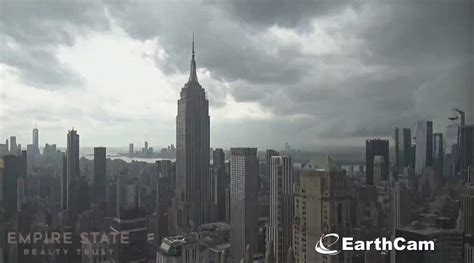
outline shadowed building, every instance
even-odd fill
[[[173,209],[174,219],[177,224],[175,231],[179,232],[184,229],[189,229],[209,222],[210,218],[210,207],[209,170],[210,128],[209,105],[205,91],[197,80],[196,65],[193,40],[189,81],[182,88],[178,102],[178,113],[176,119],[176,186]]]
[[[214,178],[214,182],[212,191],[213,195],[212,194],[212,199],[216,212],[216,220],[222,222],[225,220],[225,190],[229,183],[229,179],[226,171],[225,162],[225,154],[223,149],[218,148],[213,151],[213,155],[212,174]]]
[[[460,153],[460,170],[462,178],[465,182],[469,183],[474,183],[474,125],[466,125],[461,127],[460,132],[460,143],[459,147]]]
[[[66,201],[67,199],[66,206],[69,210],[72,204],[72,200],[70,188],[73,182],[78,180],[80,175],[79,158],[79,136],[76,130],[73,129],[68,132],[67,137],[67,141],[66,164]]]
[[[230,178],[231,212],[231,263],[235,263],[245,256],[246,246],[250,245],[250,251],[256,251],[257,243],[257,205],[258,187],[257,183],[258,169],[257,148],[231,148],[231,173]]]
[[[3,208],[7,219],[14,215],[18,210],[18,187],[17,183],[20,178],[26,178],[26,157],[22,155],[20,156],[11,155],[3,156],[3,167],[0,167],[3,171],[2,172],[2,178],[0,178],[2,181],[2,195],[1,200],[3,204]]]
[[[406,128],[402,129],[396,128],[395,131],[395,163],[397,171],[397,175],[402,174],[405,167],[412,167],[413,169],[412,156],[411,133],[411,130]]]
[[[375,140],[366,140],[366,185],[374,185],[374,162],[375,156],[382,156],[384,165],[383,169],[383,173],[380,180],[384,181],[388,180],[389,162],[389,141],[387,140],[373,139]]]
[[[436,133],[434,134],[433,135],[433,150],[432,148],[433,154],[433,167],[437,174],[445,176],[443,173],[444,149],[444,145],[443,134],[441,133]]]
[[[433,125],[432,121],[418,121],[416,125],[416,141],[415,164],[415,174],[420,175],[425,167],[431,167],[433,163],[432,161],[433,159]]]
[[[106,147],[95,147],[94,150],[94,188],[93,186],[94,192],[94,200],[95,204],[99,204],[101,202],[105,201],[106,189]]]

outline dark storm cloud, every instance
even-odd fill
[[[50,89],[70,87],[77,87],[81,82],[80,78],[70,68],[63,64],[58,58],[59,47],[63,45],[69,46],[73,44],[76,37],[84,34],[89,30],[103,30],[108,28],[108,20],[105,15],[104,10],[100,2],[86,1],[77,2],[56,0],[48,1],[0,1],[0,31],[2,40],[1,45],[0,61],[16,69],[24,82],[34,87]]]
[[[214,78],[227,81],[244,80],[254,83],[281,82],[289,84],[296,81],[305,71],[309,64],[305,61],[292,59],[291,53],[282,51],[277,54],[271,54],[267,47],[255,42],[254,35],[261,34],[263,29],[240,24],[235,21],[229,20],[229,14],[213,5],[207,4],[199,4],[191,2],[170,3],[140,2],[129,3],[119,2],[109,2],[108,7],[112,15],[117,19],[117,23],[124,28],[132,37],[140,39],[149,39],[155,37],[159,38],[160,43],[169,54],[168,59],[164,61],[162,69],[169,73],[178,70],[182,72],[187,72],[189,68],[191,33],[196,32],[196,47],[198,66],[205,67],[211,69]],[[297,52],[297,48],[293,50]]]
[[[167,73],[187,73],[189,68],[191,33],[196,32],[197,66],[210,70],[212,81],[203,84],[210,95],[211,105],[221,107],[228,92],[239,102],[256,102],[273,113],[274,121],[268,120],[256,128],[264,131],[273,130],[272,140],[292,138],[302,144],[317,137],[328,139],[342,137],[391,136],[394,126],[411,127],[418,119],[433,119],[439,122],[447,121],[439,117],[454,106],[465,108],[469,117],[473,115],[473,69],[474,5],[471,0],[403,1],[349,1],[337,0],[305,1],[262,0],[252,1],[209,0],[201,2],[106,1],[104,5],[94,2],[75,3],[73,8],[50,2],[43,5],[19,4],[8,3],[2,10],[1,33],[16,44],[2,48],[2,61],[19,69],[25,81],[41,84],[76,83],[80,81],[72,72],[57,61],[57,45],[71,45],[75,37],[87,30],[102,30],[108,28],[108,20],[104,12],[131,37],[140,40],[156,39],[168,54],[156,64]],[[275,27],[293,32],[300,37],[323,32],[323,38],[307,38],[318,43],[291,42],[282,44],[263,38]],[[336,47],[329,52],[310,53],[304,49],[328,40],[334,40]],[[256,125],[250,121],[242,124]],[[20,55],[16,50],[24,50]]]
[[[336,0],[319,0],[315,1],[301,0],[292,1],[282,0],[246,0],[238,1],[226,0],[222,1],[210,0],[208,2],[225,9],[234,17],[246,23],[250,23],[259,26],[265,27],[274,25],[302,29],[306,28],[307,23],[316,16],[326,16],[339,11],[350,3],[355,5],[358,1]]]

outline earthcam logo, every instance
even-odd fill
[[[330,247],[336,243],[339,239],[339,235],[336,233],[329,233],[331,234],[326,234],[321,236],[318,242],[316,243],[315,248],[316,252],[317,252],[324,255],[336,255],[340,253],[342,251],[334,250],[330,250],[329,247]],[[335,239],[336,240],[326,245],[324,245],[323,240],[324,240],[331,237],[334,237]]]
[[[315,246],[315,251],[324,255],[336,255],[343,251],[367,251],[371,250],[384,251],[390,251],[394,250],[399,251],[407,250],[412,251],[433,251],[435,246],[434,241],[421,241],[407,240],[402,237],[398,237],[393,240],[388,239],[384,237],[366,241],[356,240],[352,237],[342,237],[342,250],[331,250],[330,247],[337,243],[340,239],[340,236],[336,233],[331,233],[327,234],[323,234]],[[332,238],[331,242],[325,244],[324,240]]]

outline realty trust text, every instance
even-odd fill
[[[35,232],[25,233],[9,232],[7,238],[8,244],[73,244],[73,238],[76,240],[72,232]],[[108,233],[102,232],[83,232],[79,234],[81,244],[129,244],[129,233],[125,232],[112,232]]]

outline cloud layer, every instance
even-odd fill
[[[82,1],[71,4],[63,1],[29,2],[2,2],[0,25],[2,44],[0,50],[1,76],[0,139],[15,134],[25,143],[30,143],[30,132],[34,122],[38,123],[43,141],[64,145],[66,131],[73,126],[78,127],[82,145],[126,146],[128,142],[150,141],[152,145],[161,146],[173,143],[177,97],[188,73],[191,35],[195,31],[199,80],[207,90],[211,106],[212,146],[256,145],[260,147],[278,147],[288,142],[296,146],[308,148],[345,144],[362,145],[364,137],[389,137],[395,126],[410,127],[419,119],[433,119],[437,130],[444,132],[452,106],[466,109],[468,120],[473,121],[474,7],[470,0],[438,1],[292,1],[207,1],[195,2],[111,1]]]

